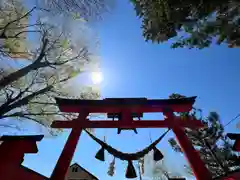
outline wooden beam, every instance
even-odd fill
[[[72,121],[54,121],[51,126],[53,128],[72,128],[76,127],[83,128],[171,128],[171,125],[165,120],[145,120],[126,122],[117,121],[103,120],[90,120],[92,121],[88,121],[82,122],[80,121],[76,122]],[[204,125],[200,122],[202,121],[194,120],[180,120],[177,122],[176,120],[176,126],[192,128],[194,129],[204,127]]]
[[[0,141],[18,141],[22,140],[33,141],[41,141],[43,139],[44,135],[26,135],[20,136],[16,135],[18,136],[14,135],[4,135],[0,137]]]
[[[120,110],[118,109],[123,109],[127,107],[122,106],[123,107],[115,106],[100,106],[102,107],[87,106],[67,105],[61,105],[59,107],[62,112],[73,113],[77,113],[83,109],[85,109],[91,113],[119,113]],[[130,111],[134,113],[140,113],[145,112],[147,113],[152,112],[163,112],[163,109],[167,107],[165,106],[144,106],[136,105],[134,106],[130,106],[126,108],[130,110]],[[173,105],[166,108],[170,108],[174,110],[174,112],[187,112],[191,110],[192,108],[192,104],[188,104],[184,105]]]
[[[127,109],[133,113],[152,112],[163,112],[163,109],[167,108],[171,109],[175,112],[187,112],[191,110],[196,97],[189,97],[191,98],[175,99],[162,99],[140,100],[131,100],[124,98],[116,99],[94,100],[88,100],[70,99],[66,99],[56,98],[56,101],[59,107],[62,112],[76,112],[76,113],[80,112],[80,110],[84,109],[91,113],[119,113],[120,108],[121,109]]]

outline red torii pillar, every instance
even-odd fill
[[[72,128],[72,132],[71,132],[56,166],[52,174],[51,179],[56,180],[64,180],[65,175],[70,164],[82,129],[89,128],[120,128],[124,129],[143,128],[171,128],[175,134],[180,145],[189,163],[192,168],[197,180],[211,180],[212,178],[208,170],[205,166],[199,155],[190,142],[184,132],[183,128],[187,127],[190,128],[199,128],[204,126],[200,121],[191,119],[181,120],[181,118],[174,116],[173,112],[187,112],[191,110],[192,106],[195,101],[195,97],[190,98],[176,99],[152,100],[148,100],[145,98],[120,98],[100,100],[85,100],[63,99],[56,99],[59,107],[62,112],[73,112],[75,113],[80,112],[79,118],[72,121],[55,121],[52,125],[53,128]],[[142,113],[145,112],[163,112],[166,117],[165,120],[148,120],[134,121],[131,117],[131,113]],[[88,113],[122,113],[122,119],[118,121],[100,120],[88,120],[87,117]]]
[[[183,127],[179,126],[177,121],[173,114],[173,112],[169,111],[165,111],[164,114],[167,118],[166,120],[172,125],[169,126],[173,128],[172,129],[177,139],[179,144],[185,155],[194,173],[197,180],[211,180],[212,178],[210,173],[201,159],[199,154],[194,148],[192,144],[189,140],[184,131]],[[192,123],[189,121],[188,119],[189,123]]]
[[[3,141],[1,145],[0,146],[0,179],[3,180],[14,180],[20,179],[22,178],[18,176],[18,171],[22,162],[23,162],[25,153],[37,153],[38,149],[36,143],[37,141],[41,141],[43,137],[43,135],[35,135],[33,136],[4,136],[0,137],[0,141]]]
[[[82,128],[78,126],[74,126],[76,127],[73,127],[71,132],[68,138],[63,150],[53,171],[50,179],[53,180],[64,180],[65,178],[65,176],[69,167],[73,156],[79,139],[82,131]],[[78,119],[71,121],[73,122],[84,121],[88,115],[88,113],[82,111],[79,115]]]

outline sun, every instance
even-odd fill
[[[91,75],[92,82],[95,84],[100,84],[103,80],[103,76],[101,72],[92,72]]]

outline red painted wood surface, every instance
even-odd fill
[[[99,100],[89,100],[67,99],[63,99],[57,98],[56,100],[59,107],[62,112],[74,112],[78,113],[79,112],[83,109],[89,112],[94,113],[117,113],[120,111],[118,110],[126,109],[136,113],[149,112],[163,112],[164,107],[165,108],[170,108],[175,112],[187,112],[191,110],[196,97],[189,97],[191,98],[175,99],[177,100],[171,99],[150,99],[142,100],[142,98],[141,97],[139,101],[138,98],[134,99],[130,98],[119,98]]]
[[[235,140],[235,142],[233,148],[234,151],[240,152],[240,139],[239,139]]]
[[[165,128],[169,127],[169,122],[168,122],[164,120],[150,120],[132,121],[130,118],[129,121],[125,122],[120,121],[100,120],[91,120],[83,122],[81,121],[75,122],[77,121],[54,121],[51,126],[53,128],[71,128],[75,127],[90,128]],[[183,121],[181,118],[177,117],[176,116],[176,120],[178,120],[178,125],[181,126],[190,128],[194,129],[203,127],[203,125],[200,121],[187,119]]]
[[[130,100],[123,99],[125,100],[118,99],[117,101],[122,101],[123,104],[116,104],[116,99],[112,99],[105,101],[96,101],[97,105],[92,104],[89,106],[87,101],[81,102],[83,105],[76,104],[75,105],[71,99],[66,105],[63,101],[59,104],[61,110],[69,112],[79,112],[81,108],[83,113],[80,113],[79,118],[72,121],[55,121],[52,125],[53,128],[73,128],[70,134],[55,168],[51,176],[51,180],[64,180],[67,171],[72,159],[74,153],[83,128],[154,128],[158,127],[171,128],[175,134],[180,145],[187,158],[189,163],[192,168],[197,180],[211,180],[212,178],[209,172],[202,161],[199,155],[190,142],[185,134],[183,129],[184,127],[193,128],[199,128],[204,126],[200,121],[190,119],[182,120],[178,117],[174,117],[172,110],[179,112],[183,112],[191,110],[195,98],[187,98],[183,101],[179,101],[174,105],[174,101],[160,100],[150,100],[142,99],[140,104],[136,104],[136,99]],[[0,139],[5,141],[0,145],[0,179],[7,180],[27,179],[36,180],[44,180],[48,178],[27,168],[23,168],[21,165],[25,153],[36,153],[38,150],[35,142],[41,140],[41,138],[32,137],[21,137],[20,139],[5,137]],[[122,119],[118,121],[100,120],[90,121],[86,118],[89,113],[85,112],[106,112],[117,113],[121,112],[122,116]],[[163,112],[166,117],[165,120],[149,120],[133,121],[131,113],[142,113],[144,112]],[[219,178],[219,180],[240,180],[240,172],[236,172],[226,177]],[[235,145],[236,150],[240,150],[240,142],[237,138]],[[232,134],[232,138],[235,138],[236,134]]]
[[[178,124],[175,124],[180,121],[176,121],[175,117],[171,111],[169,111],[164,113],[164,114],[167,118],[166,119],[172,127],[172,129],[175,135],[178,142],[179,142],[180,146],[186,157],[194,173],[197,180],[211,180],[212,178],[210,173],[201,159],[199,154],[194,148],[191,142],[190,142],[183,129],[183,126],[179,126]]]
[[[23,166],[21,166],[17,169],[19,170],[15,173],[13,174],[15,174],[15,178],[10,180],[48,180],[49,178],[42,175],[30,169]]]
[[[231,174],[227,176],[229,177],[224,177],[219,179],[222,180],[240,180],[240,172],[236,172],[234,173]]]
[[[16,174],[12,172],[17,173],[21,163],[22,163],[24,156],[25,153],[37,153],[38,151],[36,143],[36,140],[35,140],[29,136],[31,138],[24,138],[15,136],[9,137],[4,136],[0,139],[2,140],[6,140],[0,146],[0,179],[7,180],[12,180],[14,179]],[[40,139],[43,137],[42,135]],[[20,177],[17,178],[21,179]]]
[[[78,128],[79,129],[73,128],[70,134],[62,152],[54,169],[51,176],[51,180],[64,180],[68,169],[69,167],[73,156],[82,130]]]
[[[80,127],[74,127],[71,132],[69,136],[62,152],[54,169],[51,176],[51,180],[64,180],[68,169],[69,167],[75,151],[76,147],[82,131],[82,128]],[[89,113],[83,112],[79,114],[79,118],[75,120],[73,120],[73,122],[77,122],[79,120],[85,121],[85,120]]]
[[[240,134],[236,133],[227,133],[227,137],[231,138],[230,139],[235,141],[233,146],[233,150],[239,152],[240,152]]]
[[[75,129],[90,128],[158,128],[156,127],[165,128],[172,128],[194,172],[197,180],[212,180],[211,175],[200,158],[199,154],[194,148],[183,131],[183,127],[196,128],[204,127],[200,121],[189,119],[182,120],[178,117],[173,116],[173,112],[185,112],[190,111],[195,100],[195,98],[186,98],[182,100],[131,100],[127,99],[97,100],[90,101],[57,99],[57,103],[61,111],[66,112],[78,112],[82,109],[86,110],[90,113],[102,112],[107,113],[121,113],[122,118],[118,121],[100,120],[89,120],[82,117],[72,121],[56,121],[50,126],[54,128],[71,128]],[[50,176],[56,180],[60,180],[65,174],[66,169],[69,165],[78,140],[77,133],[73,134],[70,134],[69,138],[59,159],[63,159],[57,165],[52,176]],[[165,120],[147,120],[133,121],[131,113],[142,113],[144,112],[163,112],[166,117]]]

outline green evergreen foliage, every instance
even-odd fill
[[[229,47],[235,47],[240,45],[240,35],[239,26],[240,22],[239,11],[240,0],[210,0],[206,1],[198,0],[132,0],[137,16],[141,17],[142,21],[143,36],[147,40],[158,43],[167,41],[173,38],[172,48],[186,47],[193,48],[201,48],[209,47],[213,42],[217,44],[227,43]]]
[[[193,116],[201,121],[205,124],[205,128],[198,130],[192,130],[185,127],[185,132],[191,141],[195,148],[200,154],[201,159],[202,159],[211,173],[213,177],[216,177],[224,175],[232,171],[240,168],[240,158],[237,154],[232,151],[232,144],[229,142],[224,133],[224,128],[220,120],[218,113],[214,112],[210,112],[207,118],[197,117],[196,109],[193,109],[193,111],[189,113],[180,113],[177,115],[186,117],[187,116]],[[181,149],[174,138],[169,139],[170,144],[176,152],[182,153]],[[172,94],[169,98],[180,98],[185,96],[178,94]]]

